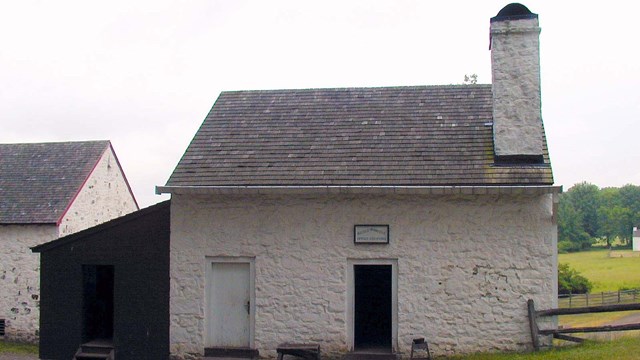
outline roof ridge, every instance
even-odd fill
[[[27,145],[41,145],[64,144],[69,144],[92,143],[110,143],[110,140],[72,140],[70,141],[56,141],[34,142],[12,143],[0,143],[0,146]]]
[[[299,88],[288,88],[266,89],[254,89],[232,90],[227,90],[221,91],[221,94],[244,93],[256,93],[263,92],[267,93],[276,92],[295,92],[318,91],[334,91],[357,90],[365,90],[390,89],[388,90],[397,89],[418,89],[425,88],[423,89],[438,88],[482,88],[491,87],[491,84],[442,84],[440,85],[414,85],[380,86],[348,87],[329,87],[325,88],[321,87]]]

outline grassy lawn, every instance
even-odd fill
[[[558,317],[559,323],[560,324],[566,327],[587,327],[598,326],[618,320],[635,313],[640,313],[640,311],[625,311],[623,312],[601,313],[597,313],[574,315],[566,315]]]
[[[563,254],[558,254],[558,259],[559,263],[567,263],[592,282],[593,286],[592,293],[612,291],[617,291],[621,288],[640,288],[640,257],[629,257],[609,258],[609,250],[593,250],[591,251]],[[618,254],[631,251],[616,251]]]
[[[588,342],[581,345],[561,347],[535,353],[517,354],[519,353],[495,354],[481,354],[465,356],[445,357],[437,357],[437,359],[458,360],[562,360],[598,360],[603,359],[630,360],[639,358],[640,350],[640,338],[636,337],[632,338],[626,338],[605,342]]]
[[[28,354],[38,354],[38,346],[30,344],[18,343],[4,341],[0,341],[0,353]]]
[[[627,360],[638,359],[638,354],[640,354],[640,337],[626,337],[612,341],[596,342],[590,342],[580,345],[560,347],[534,353],[513,353],[491,354],[478,354],[462,356],[435,357],[436,359],[447,360],[560,360],[564,359],[569,360],[594,360],[614,358],[617,360]],[[15,343],[0,341],[0,353],[31,354],[37,354],[38,350],[37,345]]]
[[[612,291],[617,291],[621,288],[640,288],[640,257],[609,257],[609,250],[596,250],[558,255],[558,262],[567,263],[586,277],[593,283],[592,293]],[[618,320],[624,317],[637,312],[619,312],[611,313],[585,314],[559,317],[559,324],[563,326],[577,327],[598,326]],[[587,337],[604,339],[625,337],[638,335],[637,331],[609,333],[594,335],[587,335]],[[613,253],[619,255],[631,255],[632,250],[617,250]]]

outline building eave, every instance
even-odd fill
[[[195,195],[315,195],[360,194],[383,195],[530,195],[557,194],[562,192],[562,186],[544,185],[476,185],[472,186],[156,186],[156,194]]]

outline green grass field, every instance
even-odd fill
[[[609,257],[609,251],[604,249],[558,255],[558,263],[567,263],[593,283],[592,293],[615,291],[624,288],[640,288],[640,257]],[[559,324],[563,326],[577,327],[600,326],[638,312],[618,312],[614,313],[606,313],[559,316]],[[616,338],[632,336],[639,336],[637,331],[591,335],[585,336],[591,338]],[[632,250],[617,250],[614,254],[631,256]]]
[[[603,359],[630,360],[639,358],[640,350],[640,338],[635,337],[633,338],[624,338],[612,341],[602,342],[588,342],[581,345],[561,347],[535,353],[520,354],[516,353],[492,354],[479,354],[466,356],[444,357],[436,357],[436,359],[459,360],[599,360]]]
[[[36,345],[10,342],[6,341],[0,341],[0,353],[24,354],[38,354],[38,346]]]
[[[591,293],[613,291],[617,291],[622,288],[640,288],[640,257],[623,257],[609,258],[609,250],[593,250],[591,251],[563,254],[558,254],[558,259],[559,263],[567,263],[592,282],[593,286]],[[616,251],[617,254],[631,253],[631,249],[627,251]]]
[[[435,356],[435,359],[448,360],[559,360],[563,359],[570,360],[596,360],[614,358],[617,360],[628,360],[637,359],[640,352],[640,338],[624,338],[618,340],[602,342],[590,342],[580,345],[556,348],[535,353],[513,353],[491,354],[478,354],[463,356],[455,356],[449,357]],[[37,354],[37,346],[0,341],[0,354],[4,353],[25,354]]]

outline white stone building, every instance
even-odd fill
[[[136,210],[138,206],[113,149],[109,141],[73,142],[18,144],[0,144],[0,320],[5,326],[5,338],[24,341],[35,341],[38,337],[39,299],[39,255],[31,252],[29,248],[101,223]]]
[[[633,251],[640,251],[640,229],[637,227],[633,227],[632,240]]]
[[[246,349],[246,355],[275,356],[275,348],[282,342],[319,343],[324,354],[372,352],[407,356],[413,338],[426,337],[436,354],[496,350],[523,350],[531,346],[525,301],[533,298],[539,308],[555,308],[557,296],[557,229],[554,210],[560,187],[554,186],[541,116],[538,17],[520,4],[510,4],[491,20],[492,85],[325,89],[222,92],[165,186],[157,188],[159,193],[171,193],[170,290],[170,347],[173,358],[225,355],[229,349]]]

